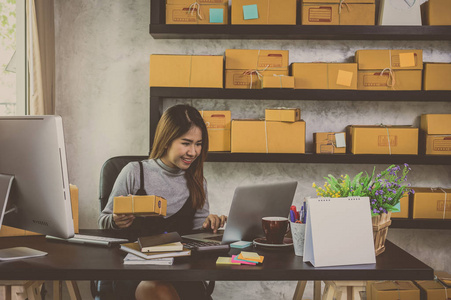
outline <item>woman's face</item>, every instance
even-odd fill
[[[172,143],[167,149],[165,155],[160,159],[168,166],[174,168],[178,168],[184,170],[188,169],[197,157],[201,154],[202,146],[202,133],[200,128],[196,126],[192,126],[190,130],[185,134],[178,138],[173,141]]]

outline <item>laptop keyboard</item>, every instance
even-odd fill
[[[229,245],[224,245],[214,241],[210,242],[194,241],[186,241],[182,242],[185,248],[189,249],[195,252],[204,252],[202,253],[211,252],[218,252],[229,251],[230,247]]]
[[[223,238],[223,235],[214,235],[216,236],[211,236],[204,238],[206,239],[215,241],[219,241],[221,242]]]

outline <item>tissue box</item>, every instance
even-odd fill
[[[150,79],[149,83],[150,87],[193,87],[216,88],[223,88],[223,56],[201,56],[179,55],[150,55]]]
[[[295,122],[300,120],[301,116],[301,110],[298,108],[273,108],[271,109],[265,109],[265,120],[268,121],[274,121],[291,122]]]
[[[167,202],[164,198],[157,196],[153,195],[141,196],[136,195],[132,196],[126,196],[114,197],[113,210],[113,214],[133,214],[139,216],[165,216],[167,208]]]
[[[284,25],[296,25],[296,0],[255,0],[251,1],[247,0],[232,0],[231,11],[232,16],[231,21],[232,24],[243,24],[247,25],[249,24],[256,25],[261,24]]]
[[[438,25],[438,26],[445,25],[451,25],[451,17],[450,19],[451,11],[451,1],[447,0],[429,0],[421,5],[423,10],[424,22],[425,25],[429,25],[433,26]]]
[[[357,89],[357,63],[291,63],[291,72],[295,80],[295,89]]]
[[[411,26],[421,26],[422,24],[421,16],[420,1],[416,0],[406,0],[401,1],[397,0],[381,0],[380,4],[380,8],[378,25]]]
[[[231,111],[201,111],[201,114],[207,127],[209,140],[209,151],[213,152],[218,151],[230,151],[231,127]]]
[[[451,219],[451,189],[427,188],[414,188],[415,194],[409,196],[413,198],[413,219]]]
[[[352,125],[347,127],[347,143],[351,153],[358,154],[409,154],[418,155],[418,128],[414,128],[410,126],[380,126]]]
[[[302,0],[301,7],[302,21],[302,25],[375,25],[375,0],[348,0],[340,6],[340,0]]]
[[[315,153],[320,154],[327,154],[346,153],[346,136],[345,132],[321,132],[319,133],[314,133],[314,142],[316,146],[316,150]],[[336,140],[338,136],[338,141]]]
[[[400,212],[392,212],[391,217],[394,218],[408,218],[409,208],[409,197],[408,195],[404,195],[400,200]]]
[[[294,77],[290,76],[280,75],[275,75],[271,76],[263,76],[262,84],[262,88],[289,88],[293,89],[294,87]]]
[[[305,122],[301,120],[292,123],[272,121],[254,120],[232,120],[232,137],[231,152],[252,153],[305,153]]]
[[[373,300],[394,299],[399,299],[420,300],[420,291],[413,282],[409,281],[386,281],[380,282],[368,281],[366,291],[367,299]]]
[[[195,1],[189,0],[167,0],[166,7],[166,24],[208,24],[212,25],[219,24],[228,24],[228,0],[200,0],[196,2],[200,5],[192,6]]]
[[[451,79],[451,63],[424,63],[424,75],[423,90],[451,90],[450,77]]]
[[[428,134],[441,135],[451,134],[451,114],[422,114],[421,119],[420,126],[423,131]]]

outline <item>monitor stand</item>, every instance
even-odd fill
[[[5,174],[0,173],[0,229],[5,215],[16,211],[16,206],[6,211],[9,196],[14,177],[13,175]],[[19,259],[34,257],[43,256],[48,254],[42,251],[37,250],[26,247],[13,247],[15,248],[0,249],[0,261]]]

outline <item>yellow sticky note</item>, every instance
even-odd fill
[[[353,72],[346,71],[342,70],[339,70],[338,73],[336,84],[339,85],[346,86],[350,87],[352,83],[353,73]]]
[[[254,252],[250,252],[242,251],[241,254],[243,258],[252,259],[252,258],[257,259],[261,258],[260,257],[258,254],[259,253]]]
[[[400,53],[399,55],[400,63],[400,67],[413,67],[416,65],[415,62],[415,58],[414,53]]]
[[[232,258],[230,257],[218,257],[218,258],[216,262],[217,265],[240,265],[240,263],[234,263],[232,262]]]

